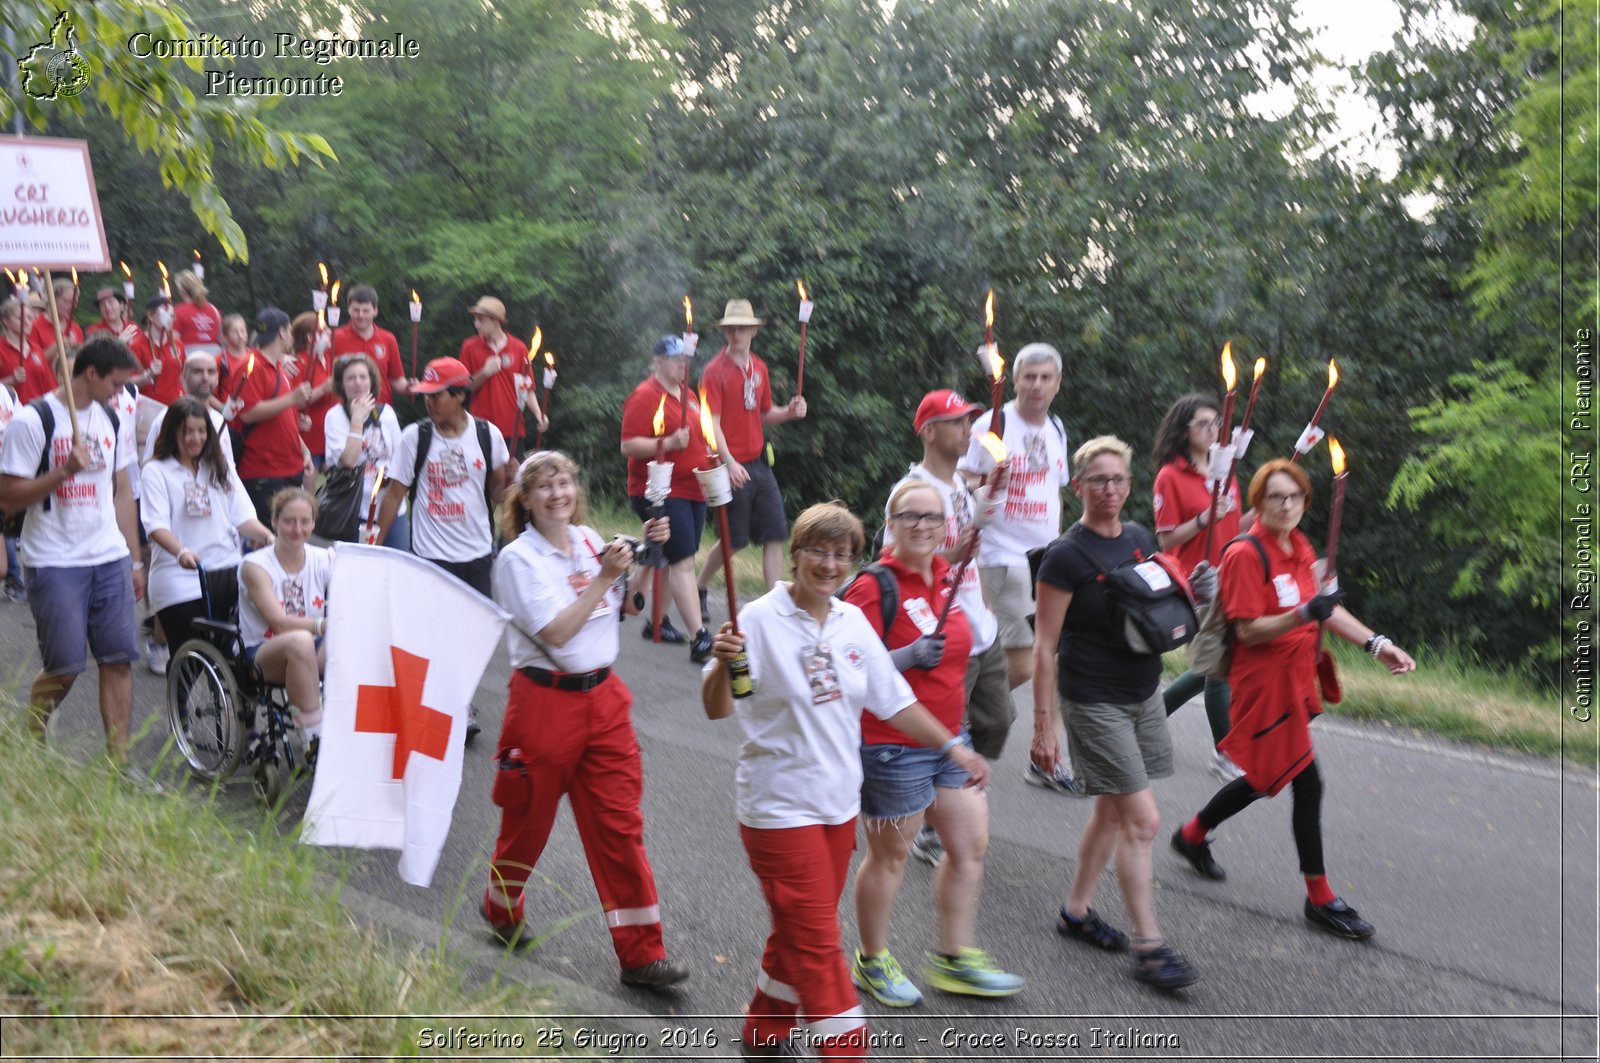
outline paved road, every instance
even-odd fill
[[[1492,755],[1422,737],[1325,718],[1316,728],[1326,784],[1325,829],[1331,880],[1380,930],[1370,943],[1347,943],[1315,933],[1303,921],[1287,799],[1259,804],[1224,827],[1214,852],[1230,874],[1225,884],[1201,880],[1165,846],[1165,835],[1212,794],[1203,711],[1196,702],[1172,718],[1177,774],[1155,787],[1166,824],[1156,858],[1158,912],[1169,938],[1202,967],[1203,980],[1180,996],[1155,995],[1128,977],[1126,961],[1059,939],[1052,929],[1089,804],[1024,785],[1028,714],[1025,688],[1018,693],[1024,730],[1014,735],[991,788],[992,841],[979,923],[983,946],[1029,981],[1025,993],[1001,1004],[938,996],[906,1013],[868,1005],[882,1058],[1596,1059],[1597,791],[1594,779],[1544,761]],[[738,726],[705,721],[695,698],[697,674],[683,648],[646,645],[628,623],[619,668],[636,693],[635,718],[645,757],[647,842],[660,884],[670,950],[695,973],[683,992],[662,999],[623,988],[568,812],[563,812],[539,871],[546,883],[527,902],[530,920],[548,935],[536,949],[507,957],[485,934],[475,912],[498,819],[488,799],[491,748],[508,672],[502,652],[484,677],[479,699],[488,729],[468,764],[450,841],[429,891],[401,884],[390,852],[350,852],[344,898],[357,917],[428,944],[444,938],[475,968],[526,986],[525,1010],[570,1014],[563,1031],[542,1020],[480,1017],[456,1021],[474,1035],[520,1030],[527,1053],[540,1035],[601,1057],[736,1058],[739,1014],[750,992],[767,926],[767,914],[737,838],[731,798]],[[913,862],[897,908],[892,943],[909,968],[932,940],[929,869]],[[100,743],[92,673],[74,692],[52,727],[51,742],[90,754]],[[28,609],[0,603],[0,674],[25,679],[36,666]],[[159,722],[164,682],[136,668],[136,723]],[[1096,905],[1114,923],[1127,921],[1110,873]],[[142,738],[136,756],[154,757],[160,734]],[[418,1041],[423,1050],[447,1051],[437,1030]],[[226,800],[250,807],[248,785],[233,787]],[[842,913],[847,944],[854,936],[848,890]]]

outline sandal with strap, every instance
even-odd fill
[[[1085,942],[1106,951],[1123,952],[1129,948],[1129,938],[1125,933],[1105,922],[1091,906],[1082,919],[1074,919],[1063,906],[1059,913],[1056,927],[1059,934],[1064,937]]]

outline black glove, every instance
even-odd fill
[[[1315,620],[1320,622],[1328,619],[1342,599],[1342,591],[1336,590],[1322,593],[1297,607],[1296,614],[1303,621]]]
[[[913,642],[890,653],[891,659],[897,669],[903,672],[915,668],[932,669],[941,662],[945,648],[946,636],[942,633],[934,635],[923,635]]]

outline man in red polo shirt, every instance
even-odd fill
[[[406,379],[397,340],[393,333],[374,324],[378,313],[377,293],[370,285],[358,284],[350,288],[347,306],[351,323],[333,330],[330,365],[345,355],[367,354],[379,368],[378,397],[381,403],[391,403],[393,394],[410,394],[410,382]]]
[[[753,338],[764,321],[754,315],[750,301],[739,299],[727,301],[723,318],[717,322],[728,342],[702,372],[700,385],[710,409],[718,447],[730,468],[733,496],[728,512],[731,546],[736,552],[753,541],[762,543],[763,575],[769,590],[782,575],[783,548],[788,532],[781,492],[765,456],[764,426],[805,418],[806,402],[798,396],[782,407],[774,407],[767,364],[750,350]],[[697,579],[702,603],[712,578],[722,570],[722,551],[728,544],[717,544]]]
[[[499,428],[513,454],[520,454],[526,431],[522,413],[524,402],[543,430],[548,424],[531,389],[532,379],[527,346],[505,331],[506,311],[502,300],[484,295],[469,310],[477,334],[463,341],[458,358],[472,374],[472,413]]]
[[[289,315],[275,307],[268,307],[258,317],[256,343],[260,356],[243,382],[239,394],[242,455],[237,470],[263,524],[271,525],[271,498],[281,488],[313,485],[315,474],[308,450],[301,441],[297,413],[310,401],[311,387],[307,382],[292,386],[281,365],[293,348]]]

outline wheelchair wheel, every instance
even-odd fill
[[[207,640],[197,638],[186,641],[170,659],[167,675],[167,717],[176,744],[192,770],[207,781],[227,778],[235,769],[244,751],[246,735],[241,723],[242,698],[232,669],[225,655]]]
[[[275,806],[282,795],[283,789],[284,773],[281,767],[275,762],[261,761],[256,764],[253,774],[254,789],[259,799],[268,806]]]

